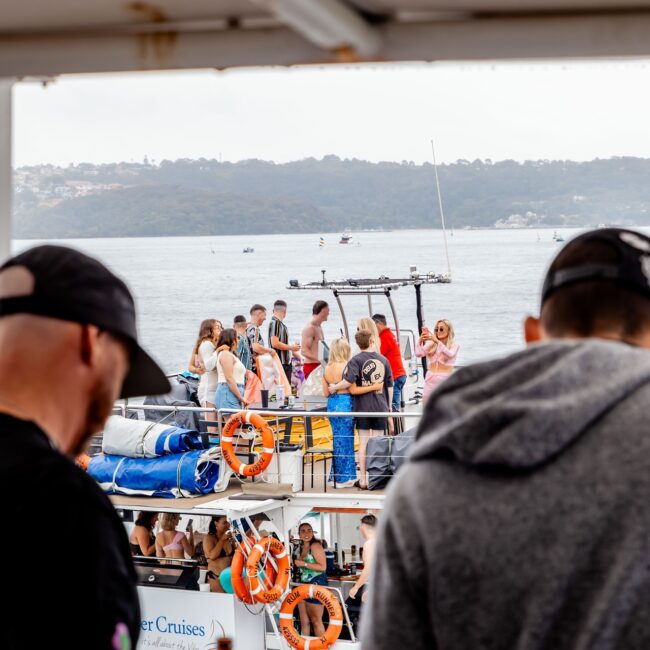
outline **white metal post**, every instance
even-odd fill
[[[0,262],[9,257],[11,250],[12,227],[12,93],[13,79],[0,79]]]

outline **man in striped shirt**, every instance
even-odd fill
[[[288,329],[284,321],[287,310],[287,303],[282,300],[276,300],[273,309],[273,315],[269,325],[269,331],[268,338],[271,348],[276,351],[280,360],[288,380],[291,382],[292,372],[292,366],[291,359],[292,355],[299,360],[301,360],[300,352],[300,345],[289,345],[289,338]]]

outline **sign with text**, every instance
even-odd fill
[[[155,648],[169,650],[216,650],[218,639],[224,636],[233,639],[233,648],[243,650],[264,649],[264,634],[265,618],[263,614],[257,615],[251,614],[233,595],[177,590],[152,587],[138,587],[141,609],[141,630],[137,650]]]

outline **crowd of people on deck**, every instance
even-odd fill
[[[265,340],[262,327],[267,319],[267,309],[257,302],[250,308],[248,321],[244,315],[235,315],[231,328],[224,329],[221,320],[209,319],[203,321],[189,362],[189,370],[200,375],[198,398],[203,408],[230,409],[246,408],[250,403],[245,393],[250,374],[258,371],[257,363],[262,354],[277,359],[288,382],[296,391],[315,372],[320,370],[321,394],[327,398],[329,412],[360,413],[356,416],[334,416],[330,418],[333,432],[333,460],[328,481],[337,488],[356,487],[367,490],[366,451],[368,440],[374,436],[395,433],[392,417],[371,415],[400,411],[403,399],[403,390],[407,377],[399,344],[384,315],[378,313],[358,321],[354,341],[358,352],[353,354],[351,342],[342,336],[330,342],[328,359],[325,366],[320,358],[320,344],[326,342],[322,324],[328,320],[330,310],[327,301],[319,300],[313,304],[311,319],[302,330],[300,343],[291,343],[286,323],[287,303],[280,299],[275,301]],[[459,350],[450,320],[439,320],[433,329],[423,328],[416,345],[415,354],[428,360],[423,391],[423,401],[453,371]],[[355,429],[358,435],[358,455],[355,455]],[[205,419],[215,419],[215,412],[209,412]]]
[[[239,545],[226,515],[211,516],[205,532],[194,533],[193,520],[188,521],[185,532],[177,529],[182,515],[175,513],[163,513],[140,511],[128,536],[133,557],[184,559],[192,559],[197,561],[199,568],[207,570],[206,577],[212,593],[226,593],[220,574],[231,566],[235,550]],[[329,585],[326,552],[327,542],[317,537],[310,522],[303,522],[298,527],[293,563],[296,570],[295,575],[300,583],[325,586]],[[349,592],[346,602],[353,620],[357,620],[365,595],[375,552],[376,515],[366,514],[361,519],[357,528],[364,542],[359,554],[363,559],[363,568]],[[321,636],[324,632],[323,617],[324,605],[316,599],[307,599],[298,605],[301,629],[305,635]],[[251,522],[262,538],[275,534],[267,530],[269,518],[263,512],[251,516]]]

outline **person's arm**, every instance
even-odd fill
[[[155,540],[152,545],[149,545],[149,535],[147,530],[142,526],[135,526],[135,537],[140,548],[142,556],[151,556],[155,555],[156,551],[156,545]]]
[[[343,379],[338,382],[334,384],[328,386],[329,393],[332,394],[336,393],[339,390],[344,390],[352,387],[353,384]]]
[[[219,351],[214,349],[214,346],[208,346],[202,344],[199,349],[199,357],[201,360],[206,371],[214,371],[217,366],[217,359]]]
[[[208,560],[217,560],[225,544],[228,540],[226,535],[222,536],[222,538],[217,540],[216,541],[212,535],[206,535],[203,540],[203,544],[205,555]]]
[[[365,542],[363,549],[363,553],[364,567],[357,581],[348,594],[351,598],[355,598],[360,588],[367,583],[371,571],[374,554],[375,539],[374,538]]]
[[[354,357],[348,361],[343,371],[341,381],[329,387],[330,394],[332,394],[338,390],[346,389],[350,388],[354,383],[355,385],[359,371],[358,364]]]
[[[433,344],[429,339],[424,340],[421,336],[415,348],[415,353],[417,357],[425,357],[431,354],[432,350]]]
[[[272,323],[269,328],[269,341],[273,349],[278,350],[284,351],[288,350],[295,354],[296,352],[300,350],[300,345],[292,345],[284,343],[279,340],[278,333],[279,325]]]
[[[188,363],[188,368],[189,372],[191,372],[195,374],[200,374],[198,375],[204,374],[205,370],[204,369],[200,367],[195,365],[195,358],[196,356],[194,352],[193,352],[191,356],[190,360]]]
[[[271,348],[266,347],[259,343],[254,343],[252,347],[253,351],[258,355],[263,354],[270,354],[276,357],[277,352]]]
[[[157,557],[166,557],[162,542],[162,536],[161,538],[162,533],[160,533],[156,536],[155,540],[156,554]]]
[[[288,350],[293,352],[297,352],[301,347],[297,345],[292,345],[286,344],[280,341],[278,337],[274,335],[270,340],[272,348],[276,350]]]
[[[441,362],[447,365],[451,365],[455,362],[458,352],[459,348],[458,344],[454,342],[449,348],[442,343],[443,342],[438,342],[438,348],[437,348],[441,355]]]
[[[184,551],[189,557],[193,557],[195,552],[194,533],[190,526],[189,536],[184,534],[180,541],[183,547]]]
[[[245,405],[245,400],[244,395],[241,394],[237,385],[234,379],[233,370],[235,359],[234,355],[230,352],[223,353],[220,358],[224,376],[227,384],[233,394],[239,400],[242,405]]]
[[[368,386],[359,386],[355,384],[351,384],[349,387],[349,392],[353,395],[362,395],[367,393],[376,392],[380,392],[383,390],[384,384],[383,382],[377,382]]]

